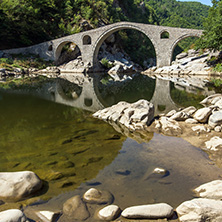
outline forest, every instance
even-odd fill
[[[213,7],[206,6],[198,2],[178,2],[175,0],[40,0],[36,1],[30,0],[0,0],[0,39],[5,41],[0,41],[0,49],[13,48],[27,46],[45,41],[72,34],[120,21],[128,21],[167,26],[187,28],[204,29],[205,33],[204,37],[199,40],[197,46],[199,48],[205,48],[207,47],[221,49],[222,27],[222,11],[221,0],[213,0]],[[121,32],[117,35],[121,40],[124,49],[129,55],[132,47],[139,49],[131,55],[140,60],[140,56],[153,57],[155,53],[151,50],[149,39],[138,40],[145,37],[132,31]],[[182,51],[188,46],[185,44],[179,46],[177,50]],[[142,42],[141,46],[132,45],[136,43]],[[85,22],[90,25],[85,26]]]

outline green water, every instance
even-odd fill
[[[90,113],[79,109],[58,104],[30,96],[2,93],[0,93],[0,110],[0,171],[14,171],[29,170],[33,171],[42,179],[46,181],[47,192],[41,198],[45,199],[59,194],[64,191],[72,190],[79,186],[82,182],[89,180],[96,176],[99,170],[103,169],[106,165],[110,164],[117,155],[125,138],[114,131],[112,127],[102,121],[97,120],[92,118]]]

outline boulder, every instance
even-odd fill
[[[185,113],[189,116],[192,116],[196,111],[197,110],[194,106],[190,106],[186,108],[181,111]]]
[[[171,119],[166,117],[161,117],[160,119],[155,121],[156,127],[157,128],[162,132],[167,135],[178,135],[182,133],[182,131],[177,121]]]
[[[131,104],[130,104],[126,102],[120,102],[117,104],[99,111],[93,114],[94,117],[108,121],[119,123],[123,125],[132,130],[141,129],[150,124],[154,117],[154,108],[153,104],[143,99]]]
[[[158,203],[160,204],[143,205],[130,207],[125,209],[122,213],[121,215],[126,218],[133,219],[154,219],[165,218],[169,218],[173,215],[174,211],[172,207],[169,205],[165,203]]]
[[[189,115],[186,113],[182,111],[178,112],[171,116],[170,119],[178,121],[184,121],[189,118]]]
[[[219,100],[222,98],[222,94],[214,94],[212,95],[211,95],[206,98],[199,103],[206,106],[209,105],[213,105]]]
[[[42,182],[36,174],[30,171],[22,171],[20,172],[6,172],[0,173],[0,198],[4,201],[18,201],[28,197],[29,196],[33,194],[37,191],[41,189],[42,185]]]
[[[216,151],[220,148],[222,148],[222,139],[219,137],[217,136],[213,136],[215,137],[212,137],[209,141],[205,142],[206,148],[209,150]]]
[[[222,180],[217,180],[206,183],[194,189],[194,191],[199,197],[213,199],[217,200],[221,200],[222,198]]]
[[[63,205],[63,211],[64,215],[70,217],[75,220],[86,220],[90,215],[88,210],[84,202],[82,201],[80,196],[78,195],[75,196],[67,200]]]
[[[119,207],[115,205],[109,205],[105,207],[98,212],[98,217],[103,220],[109,220],[107,221],[114,220],[119,216],[119,215],[121,211]]]
[[[87,190],[83,196],[84,201],[88,203],[95,204],[103,204],[112,203],[113,199],[113,197],[111,193],[107,191],[104,191],[98,190],[94,188],[90,188],[88,191]]]
[[[193,118],[197,120],[198,122],[202,123],[206,123],[208,119],[208,118],[211,114],[212,113],[212,109],[208,107],[204,107],[206,108],[202,108],[196,111],[194,114]]]
[[[188,53],[186,52],[182,52],[184,53],[181,53],[176,56],[176,60],[179,60],[188,56]]]
[[[199,198],[184,202],[179,206],[176,208],[177,214],[178,212],[179,220],[182,222],[200,222],[207,221],[218,222],[222,221],[222,210],[221,212],[222,206],[222,201],[209,199],[202,198]]]
[[[26,217],[22,211],[17,209],[11,209],[9,210],[8,210],[0,212],[0,222],[28,222],[27,218]]]
[[[222,125],[222,109],[221,111],[217,111],[212,114],[209,118],[208,122],[209,126],[213,127],[211,128],[216,128],[214,127]]]
[[[192,127],[192,129],[195,133],[196,131],[199,132],[207,132],[207,128],[205,126],[201,125],[197,125],[197,126]]]

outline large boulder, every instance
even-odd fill
[[[178,206],[176,210],[178,214],[179,218],[181,222],[201,222],[205,221],[220,222],[222,221],[222,201],[209,199],[203,198],[197,198],[199,199],[195,199],[188,201],[184,202],[179,206]]]
[[[108,121],[119,123],[123,125],[132,130],[141,129],[150,124],[154,117],[154,105],[151,103],[145,100],[142,99],[132,104],[125,102],[120,102],[117,104],[99,111],[93,114],[94,117]]]
[[[42,185],[42,181],[39,178],[34,172],[28,171],[22,171],[20,172],[6,172],[0,173],[0,199],[7,202],[10,201],[18,201],[28,197],[37,191],[41,189]]]
[[[217,111],[212,114],[209,118],[208,123],[211,127],[216,128],[214,127],[222,125],[222,110],[218,111]]]
[[[194,191],[199,197],[212,199],[221,200],[222,198],[222,180],[216,180],[208,183],[206,183],[194,189]]]
[[[206,106],[212,105],[215,105],[218,101],[222,99],[222,94],[214,94],[212,95],[211,95],[206,98],[199,103]]]
[[[17,209],[11,209],[9,210],[8,210],[0,212],[0,222],[28,222],[27,218],[26,217],[22,211]]]
[[[208,107],[204,107],[206,108],[202,108],[196,111],[194,114],[193,118],[197,120],[198,122],[202,123],[206,123],[208,119],[208,118],[211,114],[212,113],[212,109]]]
[[[122,213],[121,215],[126,218],[133,219],[152,219],[165,218],[169,218],[173,215],[174,211],[172,207],[169,205],[165,203],[158,203],[160,204],[143,205],[130,207],[125,209]]]

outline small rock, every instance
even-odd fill
[[[36,215],[44,222],[56,222],[58,218],[61,214],[60,212],[44,211],[38,211],[40,212],[36,212]]]
[[[67,200],[63,205],[63,212],[66,216],[71,217],[76,220],[86,220],[90,215],[85,204],[81,199],[79,195],[77,195]]]
[[[126,176],[130,174],[132,172],[128,170],[117,170],[116,173],[122,175]]]
[[[113,201],[113,197],[112,194],[107,191],[101,191],[94,188],[90,188],[83,196],[83,199],[87,202],[93,204],[105,204],[110,203]]]
[[[170,117],[174,115],[177,111],[176,110],[172,110],[165,115],[165,116],[169,118]]]
[[[27,222],[26,216],[24,214],[21,210],[15,209],[11,209],[9,210],[8,210],[0,212],[0,222]]]
[[[182,111],[178,112],[171,116],[170,119],[178,121],[184,121],[189,118],[189,115],[186,113]]]
[[[220,126],[216,126],[214,129],[215,132],[221,132],[222,131],[222,127]]]
[[[220,148],[222,148],[222,139],[220,137],[216,136],[212,138],[208,141],[206,143],[205,141],[206,148],[213,151],[216,151]]]
[[[222,123],[222,111],[217,111],[213,113],[209,118],[208,124],[213,128],[217,126],[220,126]]]
[[[174,211],[172,207],[169,205],[165,203],[158,203],[160,204],[145,205],[135,206],[127,208],[123,211],[121,215],[126,218],[133,219],[152,219],[165,218],[169,218],[173,215]]]
[[[194,131],[203,132],[207,132],[207,128],[206,127],[201,125],[199,125],[192,127],[193,132]]]
[[[121,211],[119,207],[115,205],[110,205],[108,206],[107,206],[100,210],[98,214],[98,217],[103,220],[115,220],[119,215]]]
[[[198,196],[203,198],[207,198],[211,199],[220,200],[222,199],[222,180],[217,180],[206,183],[194,189],[195,193],[197,193]]]
[[[192,124],[197,124],[198,122],[198,121],[192,118],[189,118],[185,120],[185,123]]]

